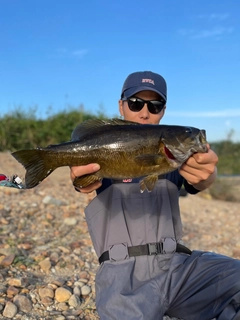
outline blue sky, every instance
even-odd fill
[[[123,82],[128,74],[136,71],[151,70],[164,76],[168,85],[168,96],[167,111],[161,123],[193,126],[206,129],[209,142],[225,139],[233,129],[232,139],[240,142],[240,2],[236,0],[122,0],[15,0],[0,0],[0,116],[20,108],[28,110],[37,106],[37,116],[46,117],[49,113],[53,113],[83,104],[85,110],[95,113],[101,110],[110,117],[118,115],[118,102]]]

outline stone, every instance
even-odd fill
[[[76,316],[80,315],[82,312],[82,310],[81,309],[73,310],[75,309],[71,309],[64,311],[61,313],[67,317],[67,319],[76,319]]]
[[[3,294],[5,294],[7,291],[7,287],[5,285],[1,284],[0,285],[0,295]]]
[[[52,288],[48,287],[43,287],[45,288],[40,288],[38,291],[40,297],[43,298],[45,297],[54,298],[54,290]]]
[[[57,206],[61,206],[66,204],[62,201],[50,196],[45,196],[42,201],[43,203],[49,205],[47,204],[52,204]]]
[[[73,293],[79,297],[80,297],[81,293],[81,291],[80,287],[76,286],[73,288]]]
[[[50,283],[49,282],[48,287],[54,290],[55,290],[59,287],[57,285],[53,283]]]
[[[65,311],[69,309],[68,305],[64,302],[60,302],[58,305],[58,309],[63,310],[61,311]]]
[[[10,296],[14,296],[18,294],[19,293],[19,289],[13,286],[9,286],[7,290],[7,295]]]
[[[39,265],[44,272],[48,272],[51,268],[52,266],[49,258],[47,258],[39,262]]]
[[[64,224],[69,225],[67,226],[72,226],[77,224],[77,219],[72,217],[68,217],[70,218],[65,218],[64,220]]]
[[[88,285],[84,285],[81,289],[81,292],[83,296],[89,295],[91,291],[91,289]]]
[[[18,312],[17,307],[15,304],[9,301],[8,301],[5,306],[4,310],[3,311],[3,316],[7,318],[11,318],[12,319],[17,313]]]
[[[10,266],[13,262],[15,258],[15,254],[11,254],[7,256],[1,260],[0,264],[5,267]]]
[[[41,303],[46,306],[49,306],[53,304],[54,303],[53,299],[52,299],[49,297],[44,297],[41,299]]]
[[[24,283],[23,285],[23,281],[22,278],[13,278],[9,279],[8,283],[10,286],[19,287],[23,287]]]
[[[81,302],[79,296],[78,296],[74,294],[69,298],[68,304],[73,307],[75,308],[79,308],[81,304]]]
[[[59,302],[64,302],[68,301],[72,294],[71,291],[63,287],[60,287],[56,289],[55,294],[55,299]]]
[[[88,279],[89,277],[89,275],[87,271],[81,271],[79,274],[79,278],[82,279]]]
[[[16,295],[13,299],[14,304],[16,304],[19,310],[24,312],[27,313],[31,311],[32,309],[32,303],[26,296],[18,294],[19,295]]]
[[[50,260],[55,263],[57,263],[59,260],[59,254],[56,252],[52,252],[50,256]]]

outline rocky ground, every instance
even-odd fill
[[[99,319],[95,307],[95,296],[94,281],[98,263],[88,232],[83,210],[95,194],[83,195],[74,191],[70,181],[68,168],[59,168],[36,188],[29,190],[20,190],[12,188],[0,187],[0,319],[54,319],[58,320],[69,319]],[[180,201],[184,231],[184,243],[191,248],[214,251],[240,259],[239,219],[240,203],[227,202],[207,199],[200,196],[180,197]],[[9,153],[0,153],[0,172],[9,175],[17,174],[23,178],[24,170]]]

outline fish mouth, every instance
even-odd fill
[[[165,145],[164,148],[164,152],[168,162],[175,168],[179,167],[181,164],[181,163],[173,154]]]
[[[169,149],[165,146],[164,145],[164,149],[165,155],[166,155],[168,159],[172,160],[176,160],[176,159]]]
[[[179,141],[179,145],[178,147],[174,147],[170,145],[164,145],[164,152],[166,157],[169,162],[175,165],[180,165],[186,161],[192,154],[200,152],[200,153],[204,153],[208,152],[208,150],[207,143],[198,139],[196,144],[191,146],[189,149],[185,148],[183,144]]]

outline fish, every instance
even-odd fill
[[[25,189],[34,188],[53,172],[56,169],[63,166],[80,166],[92,163],[98,163],[100,166],[100,170],[94,173],[74,178],[73,186],[80,188],[86,187],[91,184],[104,178],[114,179],[118,180],[125,179],[140,178],[140,191],[152,191],[157,181],[159,176],[175,170],[181,166],[190,156],[197,152],[204,153],[208,151],[205,131],[194,127],[174,125],[165,125],[141,124],[130,121],[119,119],[99,120],[101,119],[92,119],[81,123],[73,130],[70,141],[44,147],[38,147],[34,149],[19,150],[12,153],[12,156],[26,168],[25,179]]]

